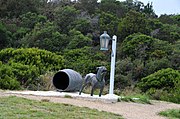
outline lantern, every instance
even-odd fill
[[[100,50],[104,50],[107,51],[108,49],[108,45],[111,38],[110,37],[105,30],[104,32],[100,37]]]

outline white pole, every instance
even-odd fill
[[[112,49],[111,53],[112,51],[111,56],[111,65],[110,78],[110,83],[109,94],[111,95],[112,94],[113,96],[114,84],[114,79],[115,69],[115,65],[116,51],[116,47],[117,37],[115,34],[112,39]]]

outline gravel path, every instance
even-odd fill
[[[76,99],[57,97],[52,97],[38,96],[30,95],[14,94],[10,93],[7,91],[0,91],[0,97],[5,96],[15,96],[22,97],[35,100],[41,100],[45,99],[51,101],[49,102],[62,103],[69,104],[81,107],[86,107],[103,111],[111,112],[113,113],[122,115],[125,119],[167,119],[164,117],[162,117],[158,115],[159,112],[164,110],[171,109],[180,109],[180,104],[176,104],[167,102],[159,101],[152,101],[152,105],[146,104],[132,103],[128,102],[124,102],[110,103],[99,101],[89,101],[82,99]]]

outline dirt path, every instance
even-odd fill
[[[39,100],[46,99],[50,101],[51,102],[62,103],[69,104],[81,107],[86,107],[94,109],[96,109],[122,115],[125,119],[165,119],[165,117],[162,117],[158,115],[159,112],[168,109],[180,109],[180,105],[178,104],[170,103],[168,102],[152,101],[152,105],[146,104],[131,103],[127,102],[108,103],[103,102],[99,101],[89,101],[81,99],[74,99],[58,97],[51,97],[37,96],[29,95],[15,94],[11,94],[6,91],[7,92],[1,91],[0,92],[0,97],[3,96],[11,96],[11,95],[15,96],[22,97],[35,100]]]

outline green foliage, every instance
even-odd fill
[[[134,86],[138,80],[139,81],[142,77],[146,76],[144,63],[140,60],[139,59],[133,60],[132,59],[128,57],[129,58],[122,59],[117,61],[116,65],[115,82],[115,86],[117,89],[121,89],[121,90],[128,86]]]
[[[35,65],[31,66],[33,65],[26,65],[19,63],[9,62],[9,65],[12,69],[12,71],[14,75],[17,79],[17,81],[19,81],[21,85],[21,86],[26,87],[30,84],[35,82],[34,80],[38,77],[39,73],[37,72],[39,72],[37,67]]]
[[[98,6],[97,0],[78,0],[77,4],[75,6],[76,8],[84,11],[89,13],[90,14],[96,13],[94,12],[97,10]]]
[[[20,88],[20,84],[17,80],[17,79],[14,74],[13,72],[13,68],[7,65],[2,65],[1,63],[0,68],[0,89],[11,89],[9,90],[19,89]]]
[[[11,41],[11,45],[12,47],[16,47],[16,48],[21,46],[21,40],[30,30],[30,29],[23,27],[19,27],[21,28],[17,28],[16,31],[17,32],[14,32],[12,36],[13,38],[12,43]]]
[[[172,67],[177,70],[180,70],[180,40],[176,41],[178,42],[174,42],[176,43],[172,45],[174,46],[171,47],[173,47],[173,51],[171,55],[170,54],[170,59]]]
[[[132,95],[119,98],[119,101],[132,102],[146,104],[151,104],[151,103],[148,96],[140,94],[136,95]]]
[[[171,63],[165,56],[164,58],[158,59],[151,59],[146,62],[146,71],[145,71],[147,75],[151,74],[155,72],[164,68],[166,68],[171,67]]]
[[[39,83],[40,85],[39,89],[44,90],[50,89],[49,87],[48,89],[49,83],[49,82],[45,80],[47,78],[43,78],[41,77],[38,81],[38,77],[48,71],[56,71],[65,67],[63,57],[50,52],[45,50],[41,50],[36,48],[25,48],[27,49],[22,48],[18,49],[8,48],[7,49],[1,50],[0,53],[0,60],[2,61],[0,67],[1,82],[1,86],[0,88],[5,89],[19,89],[21,84],[21,88],[27,88],[33,90],[38,90]],[[44,86],[44,88],[41,87]]]
[[[18,17],[18,16],[27,12],[38,12],[38,8],[39,6],[42,1],[38,0],[25,0],[27,1],[21,0],[16,1],[14,0],[1,0],[0,5],[1,6],[0,9],[0,13],[1,13],[0,17],[10,17],[10,18],[14,17]]]
[[[134,34],[129,36],[123,41],[123,42],[121,46],[122,48],[122,53],[123,57],[125,57],[129,56],[133,59],[138,58],[143,58],[141,59],[149,57],[148,55],[149,55],[150,50],[152,47],[154,40],[152,37],[142,34]]]
[[[24,65],[20,63],[15,63],[11,62],[10,64],[4,64],[1,66],[0,67],[0,73],[1,77],[0,82],[1,80],[0,84],[1,84],[0,88],[3,89],[12,89],[10,90],[18,89],[23,87],[24,88],[30,85],[30,84],[35,82],[35,77],[36,79],[39,74],[38,75],[38,71],[37,67],[34,66]]]
[[[107,63],[105,62],[106,58],[105,54],[104,54],[101,52],[97,52],[90,47],[83,47],[85,48],[77,49],[67,50],[64,52],[64,56],[65,60],[66,68],[70,68],[74,70],[79,72],[84,75],[91,72],[96,72],[96,67],[100,66],[102,65],[107,66]]]
[[[117,30],[118,22],[119,24],[119,19],[114,15],[113,15],[109,13],[103,12],[99,15],[101,15],[99,21],[100,26],[100,30],[101,32],[106,31],[111,35],[116,34]]]
[[[5,26],[4,26],[2,22],[0,22],[0,50],[6,47],[10,46],[11,38],[11,32],[7,30]]]
[[[21,45],[22,43],[22,46],[31,47],[37,47],[41,49],[45,49],[51,51],[60,51],[64,49],[68,43],[69,43],[66,35],[64,34],[60,34],[57,30],[57,26],[55,26],[55,24],[51,22],[46,22],[44,23],[37,23],[34,28],[30,33],[25,35],[24,37],[20,42]]]
[[[148,36],[143,34],[135,34],[128,36],[123,42],[120,47],[120,51],[117,56],[122,59],[117,61],[116,72],[116,88],[124,89],[127,86],[133,85],[137,82],[134,81],[137,81],[144,77],[145,77],[155,72],[164,68],[173,67],[171,66],[177,65],[176,62],[173,62],[167,58],[172,55],[173,49],[172,45],[170,44],[166,41],[159,40]]]
[[[42,74],[47,71],[55,71],[60,69],[64,67],[64,60],[62,56],[56,54],[49,51],[43,50],[41,50],[37,48],[22,48],[18,49],[8,48],[0,51],[0,60],[4,63],[12,62],[19,63],[26,65],[36,66],[38,69],[38,73],[41,74]]]
[[[74,29],[72,27],[73,23],[76,19],[77,15],[79,11],[77,10],[72,6],[67,6],[63,7],[57,7],[55,10],[55,21],[58,27],[59,31],[59,32],[64,33],[68,33],[70,29]]]
[[[69,35],[70,33],[69,39],[71,39],[68,45],[67,46],[68,49],[73,49],[82,48],[86,46],[90,46],[92,43],[91,44],[92,41],[89,37],[85,36],[80,32],[75,30],[70,30]]]
[[[162,89],[169,91],[177,85],[178,85],[180,77],[180,73],[177,71],[170,68],[166,68],[168,69],[164,69],[157,71],[159,72],[155,72],[155,73],[148,76],[144,78],[143,77],[141,81],[138,85],[143,91],[147,91],[151,89],[149,88]]]
[[[175,24],[179,26],[180,26],[179,19],[180,19],[180,15],[176,14],[178,15],[173,14],[171,15],[164,14],[162,15],[158,18],[162,23],[167,24],[175,25]]]
[[[159,39],[162,40],[167,41],[171,43],[173,43],[180,39],[180,34],[179,36],[180,32],[180,27],[176,25],[164,24],[163,25],[159,30],[155,36],[154,34],[154,37]]]
[[[155,39],[152,45],[151,54],[149,55],[153,58],[157,58],[158,59],[159,58],[166,57],[172,54],[173,50],[173,48],[171,44],[166,41],[161,40],[157,39]]]
[[[89,33],[91,31],[92,27],[90,21],[90,20],[83,18],[79,19],[76,19],[78,20],[74,21],[72,26],[74,26],[74,30],[75,29],[79,31],[85,35]]]
[[[173,119],[179,119],[180,117],[180,109],[168,109],[168,110],[160,112],[159,114],[166,117]]]
[[[35,27],[34,26],[38,23],[45,23],[47,21],[47,17],[42,15],[39,15],[35,13],[29,12],[26,13],[21,15],[20,14],[19,18],[21,22],[21,25],[22,27],[31,28],[31,29]]]
[[[150,34],[150,29],[148,25],[148,21],[145,16],[144,14],[138,12],[132,11],[130,11],[121,21],[120,23],[119,21],[118,30],[118,34],[121,34],[120,38],[123,39],[129,35],[131,34],[141,32],[139,33],[148,34],[146,35]]]
[[[148,19],[148,26],[149,26],[151,30],[155,30],[151,32],[151,36],[154,36],[152,35],[156,34],[156,30],[157,30],[163,26],[163,24],[157,19]]]
[[[100,9],[103,13],[104,12],[114,15],[115,15],[119,18],[122,18],[124,15],[125,17],[125,15],[128,10],[126,5],[122,5],[124,4],[119,1],[115,0],[101,0]]]
[[[14,90],[17,89],[15,90],[20,89],[20,83],[16,80],[17,79],[12,77],[6,76],[4,78],[0,78],[0,89],[5,89]]]
[[[180,84],[180,75],[179,71],[174,70],[170,68],[166,68],[168,69],[163,69],[156,72],[155,73],[141,79],[137,86],[144,92],[146,92],[151,95],[156,94],[158,89],[159,90],[163,91],[162,92],[160,96],[159,94],[159,98],[168,101],[170,101],[178,103],[180,102],[180,95],[179,97],[180,88],[179,90]]]
[[[128,0],[122,2],[117,0],[101,0],[101,2],[97,2],[97,0],[80,0],[76,1],[66,0],[60,0],[57,2],[52,2],[48,3],[44,0],[0,0],[0,60],[0,65],[7,65],[13,74],[8,75],[11,79],[16,80],[24,88],[36,90],[46,90],[51,89],[45,84],[50,80],[48,71],[56,71],[63,68],[71,68],[85,75],[86,73],[93,72],[95,73],[95,67],[102,65],[105,65],[109,69],[111,51],[103,52],[99,50],[99,38],[101,31],[108,31],[108,33],[111,37],[115,34],[118,38],[117,51],[117,57],[115,81],[115,90],[123,89],[129,86],[133,86],[142,78],[164,68],[172,68],[176,70],[180,70],[180,48],[179,44],[180,36],[180,25],[179,23],[180,15],[161,15],[158,19],[154,12],[152,3],[147,3],[146,5],[140,1]],[[178,91],[173,90],[172,93],[176,96],[170,96],[174,98],[165,98],[171,95],[168,91],[164,91],[164,89],[151,89],[157,91],[153,95],[159,99],[168,100],[172,99],[178,101]],[[9,77],[5,79],[9,82]],[[61,55],[64,55],[65,61]],[[12,49],[14,48],[21,48],[19,49]],[[57,54],[51,53],[56,52]]]

